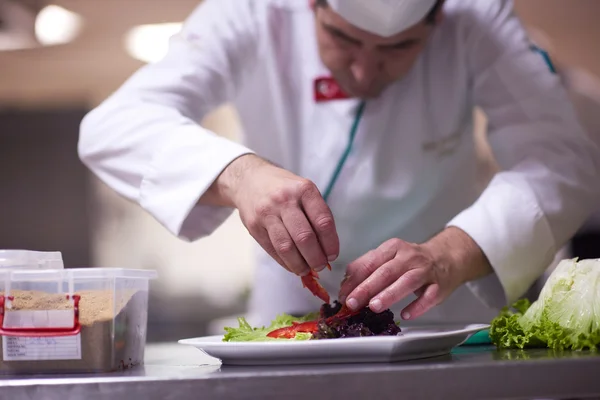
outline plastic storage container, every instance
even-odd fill
[[[64,265],[61,252],[45,252],[25,250],[0,250],[0,269],[11,268],[44,269],[63,269]]]
[[[157,277],[156,271],[116,269],[90,268],[86,269],[0,269],[0,333],[2,344],[0,355],[0,372],[16,374],[37,373],[75,373],[108,372],[126,369],[143,364],[146,340],[149,280]]]

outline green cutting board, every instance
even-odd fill
[[[487,329],[478,332],[471,336],[466,342],[462,344],[462,346],[477,345],[488,345],[492,343],[490,338],[489,335],[489,330]]]

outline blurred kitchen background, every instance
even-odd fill
[[[19,248],[62,251],[66,267],[116,267],[157,269],[161,278],[152,284],[149,329],[149,341],[171,340],[206,334],[221,318],[243,314],[252,283],[253,265],[250,237],[235,214],[214,235],[195,243],[186,243],[172,236],[139,207],[120,198],[93,177],[79,161],[76,150],[79,124],[85,113],[104,99],[137,69],[145,63],[160,59],[168,48],[168,38],[180,29],[181,23],[201,1],[197,0],[0,0],[0,248]],[[535,39],[548,50],[573,89],[574,101],[591,133],[600,137],[600,0],[516,0],[517,9]],[[600,257],[599,221],[591,220],[575,239],[559,256]],[[201,122],[219,134],[237,140],[240,131],[234,110],[228,106],[216,111]],[[481,184],[485,185],[495,168],[485,138],[485,116],[475,110],[479,122],[475,133],[481,152]]]

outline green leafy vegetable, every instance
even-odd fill
[[[522,349],[530,347],[545,347],[557,350],[597,350],[600,345],[600,260],[581,260],[574,259],[561,261],[544,286],[537,301],[531,304],[526,300],[521,300],[514,304],[512,308],[506,308],[491,322],[490,335],[492,341],[497,347],[506,349],[513,348]]]
[[[311,340],[313,335],[310,333],[298,332],[295,337],[294,340]]]
[[[225,329],[226,333],[223,339],[224,342],[231,342],[272,341],[291,340],[289,339],[278,339],[267,337],[268,333],[274,330],[289,326],[294,322],[300,323],[318,319],[318,313],[313,313],[300,317],[295,317],[285,314],[281,314],[274,319],[269,327],[253,327],[243,318],[238,318],[239,328],[227,327]],[[297,333],[293,340],[310,340],[313,336],[309,333]]]

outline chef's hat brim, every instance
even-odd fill
[[[434,6],[437,0],[328,0],[330,7],[343,18],[353,25],[361,29],[383,37],[389,37],[400,33],[410,28],[423,19]]]

